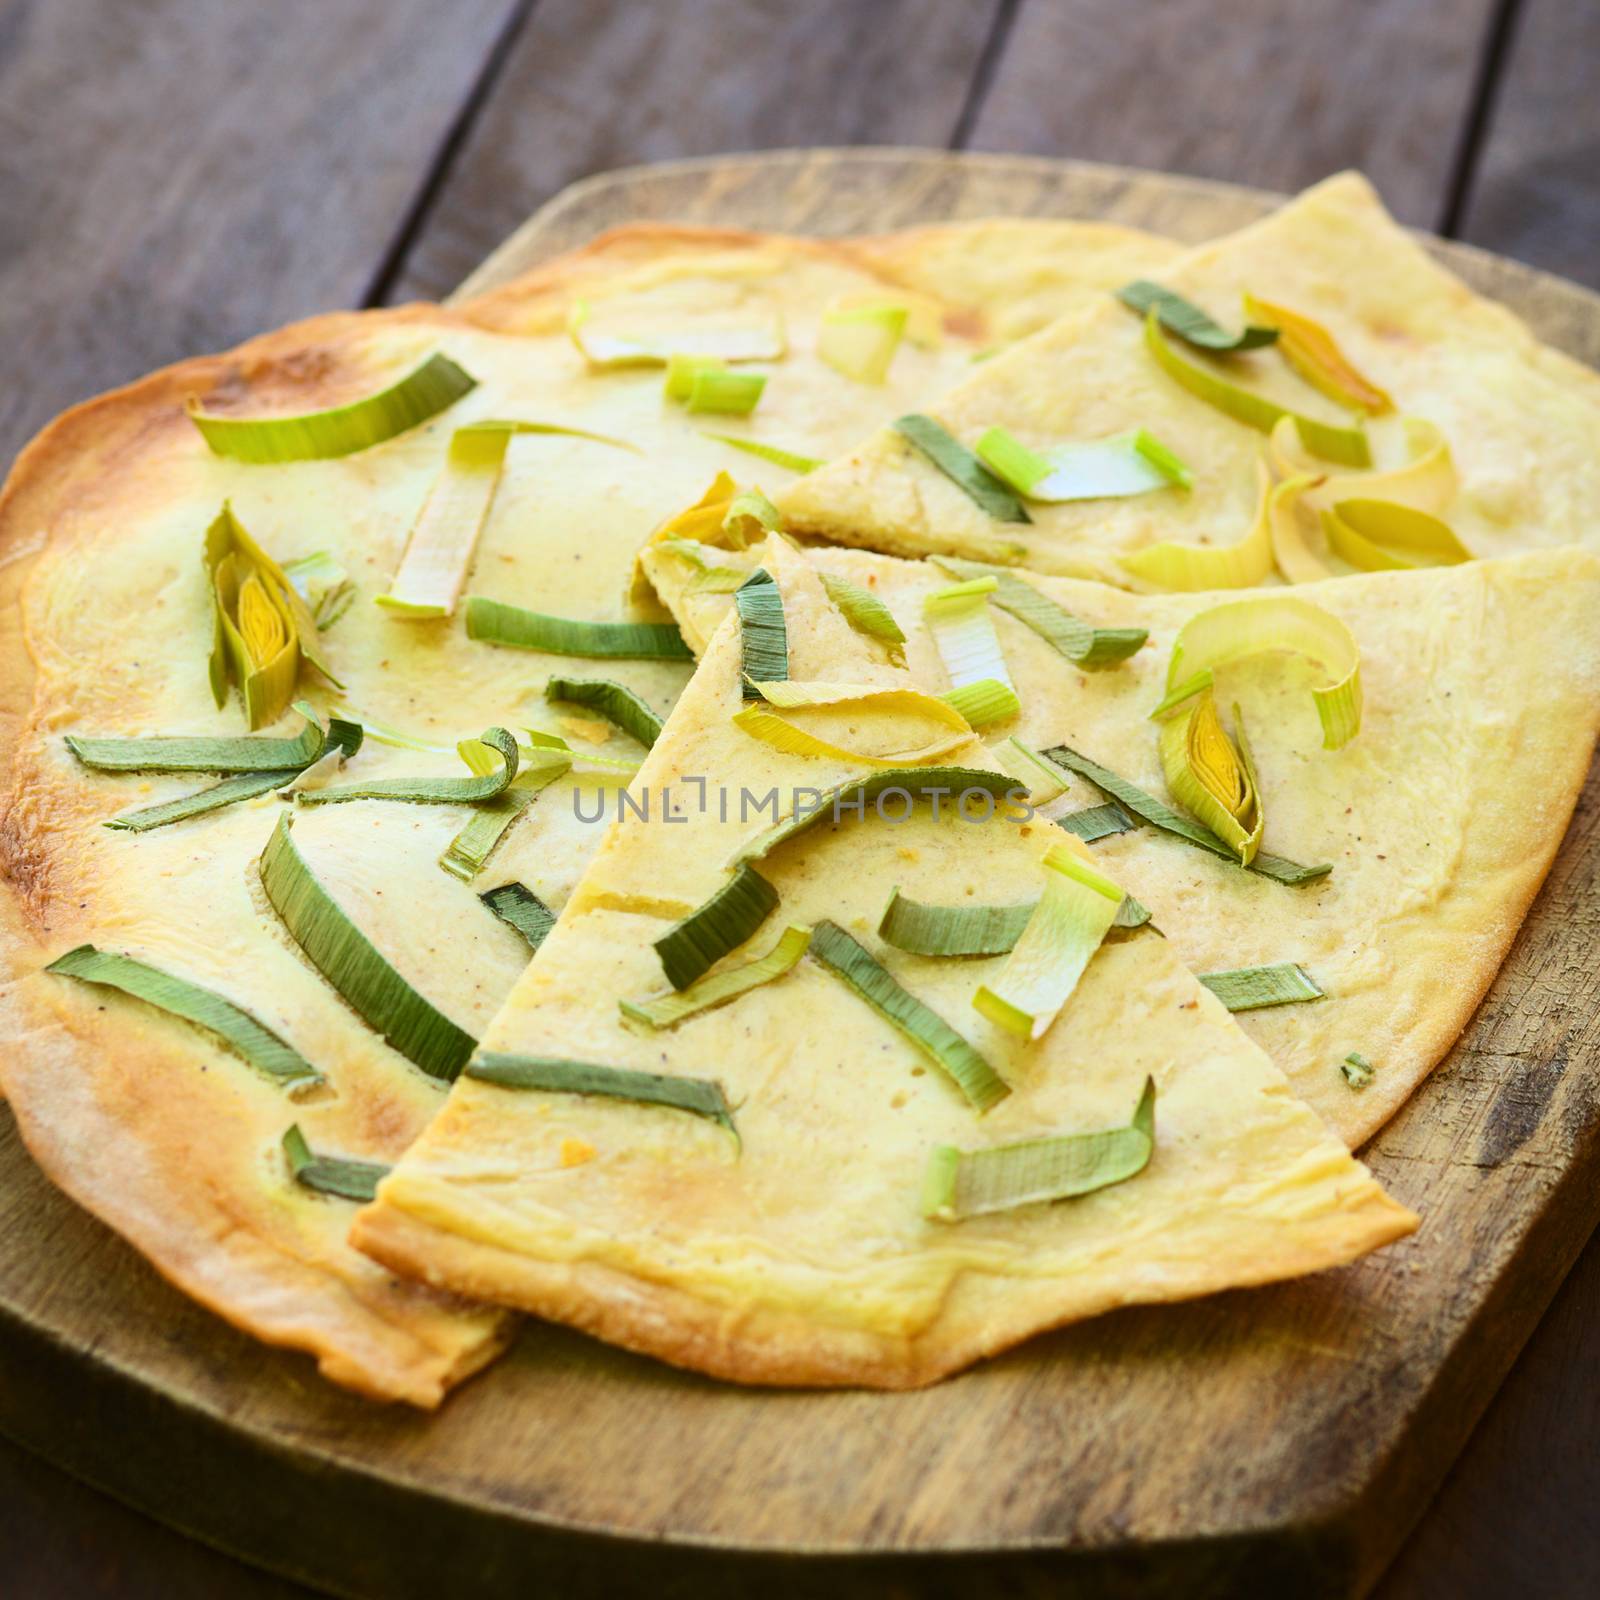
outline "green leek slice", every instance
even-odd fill
[[[923,414],[913,413],[902,416],[893,423],[893,428],[991,518],[1002,522],[1027,524],[1033,521],[1020,499],[969,450],[933,419]]]
[[[1324,992],[1297,963],[1282,962],[1269,965],[1241,968],[1197,975],[1198,981],[1207,988],[1232,1012],[1272,1007],[1324,998]]]
[[[204,537],[204,559],[213,602],[213,640],[208,673],[217,708],[225,706],[230,680],[238,684],[251,730],[274,722],[293,699],[303,657],[333,686],[342,687],[322,650],[315,618],[280,566],[253,540],[226,502]]]
[[[720,433],[704,432],[702,436],[750,454],[800,474],[805,474],[815,470],[824,464],[823,459],[810,457],[759,441]]]
[[[730,548],[742,550],[764,538],[769,533],[782,531],[783,525],[780,513],[759,488],[752,487],[733,496],[722,516],[721,528]]]
[[[953,688],[958,691],[990,680],[1011,691],[1010,702],[997,708],[986,694],[987,708],[1005,716],[1016,715],[1019,705],[988,606],[989,597],[998,589],[999,579],[991,574],[953,584],[924,596],[924,618]]]
[[[435,353],[401,380],[380,392],[343,406],[295,416],[256,418],[213,415],[191,401],[186,410],[214,454],[253,463],[271,463],[339,457],[362,451],[417,426],[447,408],[475,387],[477,381],[443,353]]]
[[[653,1030],[670,1029],[693,1016],[712,1010],[786,974],[795,966],[810,944],[811,928],[801,925],[790,925],[767,954],[727,971],[701,978],[681,992],[661,995],[640,1001],[619,1001],[622,1016]]]
[[[347,612],[354,599],[355,587],[346,570],[328,551],[323,550],[282,563],[282,571],[311,612],[316,630],[325,632]]]
[[[663,384],[663,397],[681,403],[688,401],[696,377],[700,372],[725,370],[726,364],[717,357],[685,354],[674,354],[669,357],[666,364],[666,374]]]
[[[1059,767],[1046,759],[1037,751],[1013,736],[992,747],[989,754],[1002,769],[1027,788],[1029,801],[1036,806],[1044,804],[1060,796],[1068,787],[1068,781]]]
[[[1377,1071],[1372,1063],[1359,1052],[1350,1052],[1340,1064],[1340,1072],[1349,1087],[1358,1092],[1366,1089],[1373,1081]]]
[[[865,384],[880,385],[885,381],[893,358],[906,331],[910,312],[905,305],[883,304],[832,306],[822,312],[815,353],[823,362],[847,378]]]
[[[259,863],[260,878],[267,897],[292,938],[322,975],[356,1012],[394,1048],[430,1076],[450,1081],[458,1074],[473,1050],[475,1041],[422,996],[397,972],[322,886],[293,843],[291,816],[283,815]]]
[[[867,589],[848,579],[824,572],[818,572],[826,593],[853,630],[893,647],[906,644],[906,636],[886,604]]]
[[[1312,688],[1326,749],[1340,749],[1359,732],[1362,706],[1359,647],[1347,626],[1329,612],[1296,596],[1273,595],[1225,603],[1195,615],[1180,630],[1172,647],[1167,682],[1169,694],[1155,714],[1160,715],[1218,668],[1261,653],[1280,651],[1299,654],[1326,670],[1328,681]]]
[[[755,700],[762,696],[757,684],[785,680],[788,676],[787,630],[781,594],[775,581],[764,568],[758,568],[735,592],[735,604],[741,628],[741,689],[744,700]]]
[[[484,1053],[474,1057],[465,1070],[468,1078],[506,1088],[609,1098],[679,1110],[711,1120],[738,1137],[723,1090],[717,1080],[665,1075],[560,1058],[493,1053]]]
[[[1110,930],[1124,896],[1121,889],[1065,845],[1052,846],[1042,858],[1047,877],[1044,893],[1005,965],[992,983],[979,986],[972,1003],[980,1014],[1010,1032],[1035,1042],[1048,1030],[1071,995],[1088,964]]]
[[[971,727],[976,728],[1016,717],[1020,712],[1020,699],[1011,685],[992,678],[984,678],[943,692],[939,698],[957,711]]]
[[[1148,1077],[1133,1117],[1125,1128],[1028,1140],[971,1151],[940,1145],[930,1155],[922,1193],[922,1210],[926,1218],[948,1222],[1088,1194],[1134,1177],[1146,1167],[1154,1148],[1155,1085]]]
[[[392,1170],[387,1164],[313,1154],[298,1124],[292,1124],[283,1135],[282,1148],[292,1179],[301,1186],[324,1194],[361,1202],[374,1200],[379,1182]]]
[[[363,800],[382,800],[422,804],[479,804],[495,799],[510,787],[518,772],[519,751],[514,737],[504,728],[490,728],[482,736],[481,742],[498,752],[502,760],[494,772],[462,778],[432,777],[379,779],[365,783],[297,791],[296,800],[303,807]]]
[[[1371,499],[1347,499],[1321,511],[1322,530],[1332,551],[1360,571],[1405,570],[1458,564],[1473,558],[1448,525],[1432,514],[1399,504]]]
[[[361,746],[363,731],[361,726],[333,717],[325,731],[309,705],[301,701],[294,707],[307,726],[293,739],[269,736],[206,737],[166,736],[139,738],[64,736],[67,747],[82,764],[98,771],[121,772],[293,773],[312,765],[335,747],[352,756]]]
[[[823,921],[813,930],[810,954],[841,980],[948,1075],[978,1112],[986,1111],[1009,1094],[1010,1089],[978,1051],[935,1012],[903,987],[858,941],[831,921]]]
[[[128,955],[99,949],[86,943],[63,954],[45,968],[47,972],[119,990],[148,1005],[189,1022],[215,1036],[249,1064],[292,1095],[324,1083],[323,1074],[277,1034],[225,997]]]
[[[1279,332],[1278,349],[1290,366],[1310,385],[1331,400],[1350,409],[1376,415],[1392,410],[1392,400],[1383,390],[1362,375],[1346,357],[1329,331],[1311,318],[1260,299],[1246,292],[1243,297],[1246,315]]]
[[[1159,748],[1167,788],[1182,806],[1234,850],[1243,865],[1249,865],[1258,852],[1264,821],[1258,786],[1236,706],[1237,744],[1229,737],[1221,723],[1210,688],[1197,693],[1165,718],[1160,735]]]
[[[915,954],[937,957],[989,956],[1007,953],[1015,946],[1038,904],[1037,900],[1013,905],[944,906],[918,902],[904,897],[896,887],[883,913],[876,932],[890,946]]]
[[[526,781],[540,788],[551,778],[563,775],[570,767],[579,763],[606,772],[632,775],[643,765],[640,759],[615,756],[604,756],[590,750],[575,750],[563,737],[528,727],[529,748],[522,753],[523,766],[516,780],[519,786]],[[464,741],[458,748],[475,770],[490,771],[488,761],[478,761],[468,750],[476,741]],[[530,766],[536,775],[548,772],[548,776],[530,776]],[[597,778],[600,774],[590,773],[585,775]]]
[[[1234,544],[1214,545],[1176,541],[1163,541],[1120,558],[1121,566],[1132,575],[1165,590],[1189,592],[1217,589],[1254,587],[1262,583],[1273,569],[1274,559],[1270,513],[1274,486],[1265,465],[1258,466],[1258,504],[1250,529],[1243,538]]]
[[[998,477],[1029,500],[1053,504],[1095,499],[1131,497],[1175,487],[1191,488],[1192,476],[1179,458],[1144,429],[1098,440],[1066,443],[1035,453],[1002,428],[991,427],[977,440],[976,453]]]
[[[1279,478],[1307,476],[1316,481],[1308,503],[1320,508],[1350,498],[1374,499],[1400,504],[1438,515],[1448,507],[1458,490],[1458,478],[1449,446],[1439,426],[1424,419],[1406,417],[1399,420],[1406,455],[1402,464],[1359,472],[1326,474],[1324,464],[1301,444],[1291,418],[1280,419],[1269,437],[1268,454]]]
[[[1073,664],[1085,670],[1097,670],[1120,663],[1136,652],[1147,640],[1147,630],[1132,628],[1097,629],[1082,621],[1009,570],[987,563],[935,555],[932,563],[952,576],[968,580],[992,575],[997,584],[990,597],[993,604],[1030,628]]]
[[[716,962],[749,939],[778,905],[779,897],[775,887],[747,863],[738,864],[726,882],[700,906],[669,928],[654,944],[667,979],[674,989],[682,992],[702,976]]]
[[[494,645],[593,658],[669,659],[693,661],[693,655],[675,624],[634,622],[620,623],[591,622],[550,616],[481,597],[470,597],[465,604],[467,637]]]
[[[686,403],[688,413],[748,416],[758,405],[768,380],[765,374],[738,373],[702,367],[694,373]]]
[[[1156,316],[1164,328],[1192,345],[1214,353],[1226,354],[1260,348],[1279,340],[1279,329],[1270,325],[1246,325],[1239,334],[1229,334],[1205,312],[1175,292],[1148,280],[1137,280],[1116,291],[1118,300],[1143,317]]]
[[[1371,466],[1370,444],[1362,427],[1332,424],[1295,412],[1273,400],[1246,389],[1208,368],[1196,365],[1179,354],[1166,339],[1154,311],[1146,317],[1145,344],[1159,365],[1183,388],[1235,420],[1268,434],[1282,417],[1291,417],[1303,444],[1318,455],[1345,465],[1362,468]]]
[[[647,748],[653,746],[662,729],[662,720],[642,698],[629,688],[612,680],[553,677],[546,683],[545,698],[548,703],[565,702],[581,705],[598,712],[603,718]]]
[[[779,360],[786,354],[787,340],[776,309],[766,326],[729,327],[720,329],[672,330],[642,337],[612,335],[592,327],[594,307],[582,299],[574,300],[566,325],[570,338],[591,366],[602,369],[644,366],[667,366],[674,356],[707,357],[726,363]]]
[[[522,936],[532,951],[538,950],[557,919],[543,901],[520,882],[511,882],[481,894],[480,899],[491,912]]]
[[[1057,825],[1087,843],[1092,843],[1098,840],[1132,830],[1136,824],[1114,800],[1102,804],[1070,812],[1055,819]]]
[[[462,882],[470,882],[482,869],[511,826],[535,798],[535,794],[524,788],[513,788],[476,808],[470,820],[455,836],[439,858],[440,867]]]
[[[963,745],[973,736],[968,717],[944,698],[931,696],[915,689],[782,680],[752,685],[765,703],[747,705],[731,719],[744,733],[773,748],[787,753],[860,762],[882,767],[904,767],[946,756]],[[864,724],[880,713],[895,718],[917,715],[934,725],[935,735],[918,748],[878,753],[828,740],[778,715],[779,710],[843,708]]]
[[[1242,865],[1237,852],[1208,828],[1180,814],[1125,779],[1065,746],[1057,746],[1043,753],[1046,757],[1089,781],[1119,802],[1124,809],[1144,822],[1237,865]],[[1319,879],[1331,873],[1331,864],[1304,866],[1259,850],[1247,869],[1293,887]]]
[[[822,822],[831,813],[837,823],[847,811],[863,817],[868,804],[877,802],[890,791],[902,792],[913,805],[919,796],[936,801],[949,795],[958,801],[968,792],[984,791],[998,799],[1009,799],[1022,792],[1012,777],[984,769],[953,767],[913,767],[889,769],[841,783],[819,794],[816,806],[799,810],[742,845],[729,863],[731,868],[763,859],[775,848]]]

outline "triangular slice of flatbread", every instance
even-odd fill
[[[1040,888],[1040,857],[1059,832],[1048,824],[917,808],[906,821],[828,819],[762,860],[782,903],[736,961],[769,944],[783,923],[837,922],[982,1052],[1014,1091],[983,1116],[901,1035],[808,956],[783,978],[667,1031],[643,1034],[621,1020],[617,1004],[664,988],[653,940],[724,880],[723,864],[764,825],[742,802],[846,780],[859,766],[780,754],[737,729],[741,635],[732,621],[717,636],[631,792],[630,820],[616,824],[557,926],[480,1047],[721,1082],[740,1137],[677,1110],[458,1079],[445,1108],[358,1217],[352,1240],[390,1266],[431,1283],[570,1323],[637,1350],[737,1381],[898,1387],[926,1383],[1041,1330],[1123,1304],[1173,1300],[1338,1265],[1411,1230],[1416,1219],[1393,1202],[1182,965],[1174,945],[1149,932],[1101,947],[1052,1029],[1031,1045],[986,1023],[970,1002],[1000,961],[908,958],[875,940],[876,917],[892,887],[925,899],[1023,899]],[[930,1152],[941,1143],[966,1148],[1125,1125],[1148,1074],[1156,1084],[1154,1156],[1136,1177],[1083,1197],[954,1222],[924,1218],[918,1195]],[[890,685],[908,681],[850,632],[803,556],[772,540],[767,553],[785,605],[791,675]],[[984,747],[970,739],[947,759],[983,764]]]
[[[1600,558],[1573,547],[1428,571],[1379,573],[1300,586],[1294,592],[1346,622],[1359,644],[1365,705],[1360,735],[1340,752],[1323,750],[1306,666],[1283,656],[1262,657],[1219,672],[1218,704],[1241,706],[1262,784],[1266,821],[1263,848],[1305,864],[1332,863],[1329,877],[1293,888],[1239,869],[1148,826],[1095,841],[1094,858],[1145,904],[1182,959],[1198,974],[1292,960],[1324,988],[1326,999],[1240,1013],[1240,1023],[1352,1147],[1366,1140],[1407,1098],[1454,1042],[1496,973],[1561,841],[1587,772],[1600,718]],[[1173,637],[1187,619],[1237,594],[1134,596],[1090,582],[1020,573],[1014,576],[1094,626],[1147,628],[1150,640],[1124,665],[1082,673],[1008,612],[990,609],[1021,704],[1020,718],[989,731],[1043,749],[1064,744],[1167,802],[1151,710],[1162,698]],[[807,553],[820,573],[849,579],[884,600],[909,638],[904,655],[918,683],[936,693],[948,683],[923,617],[923,597],[953,581],[937,564],[821,547]],[[647,546],[645,568],[692,642],[719,625],[730,598],[694,588],[697,573],[671,551]],[[1051,814],[1103,802],[1103,792],[1076,778]],[[1377,1068],[1371,1084],[1354,1090],[1340,1067],[1353,1050]],[[722,558],[755,566],[769,544]]]
[[[1321,321],[1360,371],[1392,396],[1397,412],[1370,425],[1381,464],[1404,459],[1402,415],[1437,424],[1453,452],[1460,490],[1440,511],[1474,556],[1500,556],[1524,547],[1596,542],[1592,509],[1600,499],[1600,377],[1539,342],[1515,314],[1473,293],[1388,216],[1366,180],[1349,174],[1326,180],[1263,221],[1193,251],[1156,276],[1232,328],[1241,325],[1243,291]],[[788,487],[780,503],[792,530],[896,554],[950,553],[1133,585],[1116,558],[1168,539],[1227,545],[1242,539],[1253,519],[1263,435],[1193,396],[1162,371],[1144,345],[1140,318],[1108,294],[1096,308],[1068,317],[982,366],[925,409],[970,448],[989,427],[1003,427],[1032,449],[1145,427],[1189,464],[1195,485],[1129,498],[1028,506],[1031,524],[994,521],[898,434],[887,427],[826,467]],[[1348,422],[1351,417],[1294,376],[1273,348],[1230,359],[1237,380],[1322,420]]]

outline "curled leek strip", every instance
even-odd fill
[[[498,798],[511,784],[518,773],[519,749],[513,736],[503,728],[486,729],[480,743],[497,751],[501,759],[495,771],[464,778],[399,778],[374,780],[366,783],[297,791],[296,798],[301,806],[315,806],[361,800],[383,800],[424,804],[479,804]]]
[[[730,548],[742,550],[766,537],[767,533],[783,531],[781,514],[760,489],[755,487],[734,494],[727,504],[720,525],[725,542]]]
[[[1132,497],[1175,487],[1191,488],[1193,478],[1182,461],[1143,428],[1105,439],[1059,444],[1036,454],[1003,428],[991,427],[977,440],[976,452],[987,466],[1026,499],[1045,503],[1064,503],[1091,499]]]
[[[1264,465],[1258,467],[1258,504],[1250,528],[1242,540],[1230,545],[1211,545],[1166,540],[1120,558],[1122,567],[1134,576],[1162,589],[1188,592],[1226,588],[1256,587],[1271,573],[1274,563],[1270,510],[1274,485]]]
[[[985,513],[995,520],[1011,523],[1031,523],[1032,519],[1017,496],[964,445],[933,419],[923,414],[911,413],[894,421],[893,429],[952,482]]]
[[[270,463],[339,457],[359,452],[407,431],[443,411],[475,387],[477,381],[447,356],[437,352],[394,385],[355,402],[322,411],[282,417],[250,418],[210,414],[193,401],[187,406],[189,416],[215,454],[253,463]]]
[[[1281,418],[1291,418],[1303,444],[1317,455],[1355,468],[1371,466],[1370,444],[1362,427],[1331,424],[1293,411],[1271,399],[1247,389],[1208,367],[1199,366],[1176,351],[1166,338],[1154,310],[1145,322],[1145,342],[1148,350],[1166,373],[1189,392],[1239,422],[1268,434]]]
[[[319,1155],[313,1152],[297,1124],[292,1124],[282,1137],[282,1149],[292,1179],[301,1186],[327,1195],[363,1202],[374,1200],[378,1183],[392,1170],[387,1164]]]
[[[1264,652],[1298,653],[1324,669],[1327,681],[1312,688],[1326,749],[1339,749],[1358,733],[1361,719],[1360,650],[1347,625],[1326,610],[1296,596],[1264,596],[1215,606],[1192,617],[1180,630],[1174,642],[1168,670],[1168,695],[1153,715],[1160,716],[1221,667]]]
[[[675,990],[684,991],[721,958],[748,940],[777,906],[779,899],[776,889],[748,863],[740,863],[726,882],[711,896],[654,942],[665,975]]]
[[[1180,804],[1236,852],[1242,865],[1249,865],[1258,853],[1264,822],[1256,775],[1236,706],[1237,746],[1222,727],[1209,685],[1195,693],[1163,722],[1159,746],[1163,771],[1169,791]]]
[[[545,700],[552,703],[566,702],[580,705],[596,711],[609,722],[647,748],[653,746],[662,729],[662,720],[644,700],[629,688],[612,680],[553,677],[546,683]]]
[[[946,701],[914,689],[782,680],[753,685],[763,700],[746,706],[731,719],[744,733],[781,752],[886,767],[905,767],[947,756],[973,737],[967,717]],[[860,742],[842,743],[777,714],[781,711],[819,711],[822,730],[841,720],[849,733],[878,722],[887,723],[886,732],[865,749]],[[905,746],[907,722],[917,723],[929,737],[920,745]]]
[[[999,588],[998,577],[989,575],[967,580],[930,593],[924,598],[924,617],[953,688],[958,691],[990,680],[1012,691],[1009,704],[997,706],[985,700],[984,709],[1014,716],[1019,708],[1013,685],[988,607],[989,597]]]
[[[714,1080],[665,1075],[567,1059],[482,1052],[467,1065],[465,1077],[506,1088],[609,1098],[685,1111],[713,1121],[738,1137],[721,1085]]]
[[[1306,526],[1302,516],[1302,498],[1321,481],[1313,475],[1297,475],[1277,484],[1269,494],[1267,504],[1267,518],[1274,562],[1282,576],[1291,584],[1314,582],[1334,576],[1333,569],[1311,548],[1306,539]]]
[[[1408,417],[1400,419],[1399,428],[1404,445],[1404,460],[1395,466],[1377,466],[1366,472],[1326,473],[1326,465],[1301,445],[1291,418],[1279,419],[1268,440],[1268,452],[1274,470],[1281,479],[1308,476],[1315,481],[1308,488],[1307,503],[1319,509],[1346,499],[1357,498],[1383,500],[1438,515],[1445,511],[1457,493],[1458,479],[1449,446],[1437,425],[1424,419]]]
[[[709,358],[728,363],[777,360],[785,355],[787,344],[781,315],[775,305],[762,323],[716,329],[685,329],[650,331],[638,334],[607,331],[602,325],[606,311],[627,304],[619,298],[596,307],[581,298],[573,302],[566,327],[574,344],[593,368],[608,369],[642,366],[667,366],[674,356]]]
[[[706,432],[703,437],[753,455],[799,474],[807,474],[825,464],[822,459],[807,456],[756,440],[725,434]]]
[[[1311,318],[1260,299],[1246,292],[1243,297],[1246,315],[1279,333],[1277,348],[1291,367],[1310,385],[1331,400],[1350,409],[1376,415],[1393,409],[1391,398],[1384,391],[1364,376],[1344,355],[1330,331]]]
[[[1155,1085],[1148,1077],[1129,1125],[1105,1131],[1028,1140],[971,1151],[941,1145],[931,1153],[923,1182],[922,1207],[924,1217],[945,1222],[1088,1194],[1132,1178],[1147,1166],[1154,1148]]]
[[[882,303],[861,305],[832,305],[822,312],[815,353],[823,362],[847,378],[863,384],[881,385],[886,379],[895,354],[907,330],[910,313],[906,305]]]
[[[893,648],[905,644],[906,636],[886,604],[869,590],[843,577],[819,571],[819,576],[829,598],[856,632],[878,640]]]
[[[128,955],[103,950],[87,943],[63,954],[43,970],[51,973],[118,990],[153,1007],[191,1023],[218,1038],[255,1069],[293,1095],[323,1084],[323,1075],[282,1038],[225,997]]]
[[[414,989],[365,936],[317,879],[293,842],[291,817],[286,813],[281,818],[260,860],[259,873],[266,896],[289,933],[315,967],[356,1012],[394,1048],[428,1075],[449,1081],[455,1077],[471,1055],[475,1041]]]
[[[1473,559],[1468,551],[1445,522],[1424,511],[1375,499],[1348,499],[1322,510],[1322,529],[1332,551],[1360,571],[1413,570],[1422,567],[1452,565]]]
[[[824,921],[813,929],[811,955],[836,976],[946,1073],[978,1111],[986,1111],[1012,1092],[980,1053],[944,1020],[902,986],[860,943],[832,922]]]
[[[1143,317],[1156,316],[1164,328],[1192,345],[1214,353],[1228,354],[1262,347],[1277,341],[1280,336],[1278,329],[1270,325],[1247,325],[1239,334],[1229,334],[1200,308],[1174,291],[1148,280],[1135,280],[1116,292],[1118,300]]]
[[[1044,893],[998,977],[977,989],[972,1003],[979,1013],[1007,1031],[1036,1042],[1047,1031],[1074,990],[1088,964],[1112,926],[1124,897],[1121,889],[1083,859],[1076,850],[1064,844],[1050,847],[1042,861],[1046,874]]]
[[[788,973],[796,965],[810,944],[811,928],[801,925],[790,925],[767,954],[724,972],[704,977],[678,993],[670,993],[640,1001],[619,1001],[621,1015],[652,1030],[670,1029],[693,1016],[712,1010]]]

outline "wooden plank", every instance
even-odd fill
[[[8,230],[0,246],[0,340],[11,379],[0,391],[0,463],[50,416],[68,404],[179,357],[227,345],[280,322],[359,300],[512,9],[509,0],[457,0],[446,27],[433,0],[275,0],[271,6],[219,6],[204,0],[50,0],[0,0],[0,211]]]
[[[1163,0],[1162,5],[1130,8],[1124,0],[1023,0],[974,126],[971,147],[1069,156],[1220,178],[1291,192],[1344,167],[1364,169],[1402,221],[1435,228],[1443,215],[1457,141],[1471,104],[1482,43],[1493,0]]]
[[[1155,1592],[1346,1594],[1363,1592],[1393,1551],[1539,1316],[1600,1210],[1600,1096],[1593,1087],[1600,1005],[1592,948],[1600,880],[1600,782],[1591,784],[1546,889],[1461,1045],[1368,1151],[1377,1173],[1427,1223],[1418,1237],[1339,1273],[1186,1305],[1128,1311],[1065,1329],[927,1392],[890,1394],[742,1392],[628,1356],[561,1329],[529,1324],[511,1355],[428,1419],[370,1406],[315,1382],[304,1359],[255,1346],[167,1288],[128,1248],[55,1194],[0,1130],[0,1426],[74,1470],[207,1537],[346,1592],[425,1597],[452,1588],[490,1597],[525,1593],[529,1570],[562,1595],[747,1594],[764,1585],[834,1600],[897,1589],[983,1596]],[[828,191],[897,222],[993,196],[1031,192],[1039,214],[1083,214],[1108,191],[1136,208],[1163,182],[1060,164],[1046,187],[1041,164],[937,157],[829,158],[814,153],[773,163],[797,182],[797,215]],[[1439,254],[1509,296],[1547,336],[1583,355],[1600,351],[1600,300],[1453,246]],[[660,194],[650,176],[587,189],[558,213],[563,227],[626,210],[627,185]],[[1214,186],[1172,182],[1162,209],[1196,234],[1216,225]],[[757,185],[742,162],[734,181],[700,171],[710,195]],[[1245,197],[1219,191],[1231,217]]]
[[[1592,286],[1600,287],[1600,187],[1596,183],[1596,150],[1600,143],[1600,97],[1595,94],[1596,64],[1600,59],[1600,7],[1563,0],[1523,0],[1495,95],[1485,140],[1465,197],[1459,231],[1464,239]]]
[[[612,167],[715,152],[810,145],[895,143],[946,146],[957,129],[967,93],[1000,7],[999,0],[954,6],[932,0],[810,0],[654,0],[648,7],[623,0],[540,0],[389,300],[444,297],[534,209],[573,181]]]

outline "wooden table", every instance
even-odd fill
[[[1178,0],[1137,9],[1120,0],[652,0],[452,0],[277,0],[252,6],[187,0],[0,0],[0,315],[10,381],[0,391],[0,460],[61,406],[160,363],[319,309],[444,294],[541,201],[585,174],[639,161],[786,145],[898,143],[1078,156],[1292,190],[1344,165],[1365,168],[1404,219],[1600,286],[1600,187],[1590,175],[1600,116],[1588,84],[1600,59],[1600,8],[1542,0]],[[1600,1241],[1579,1262],[1423,1523],[1378,1592],[1386,1598],[1599,1592]],[[8,1592],[37,1596],[281,1597],[304,1592],[186,1542],[0,1442],[0,1563]]]

